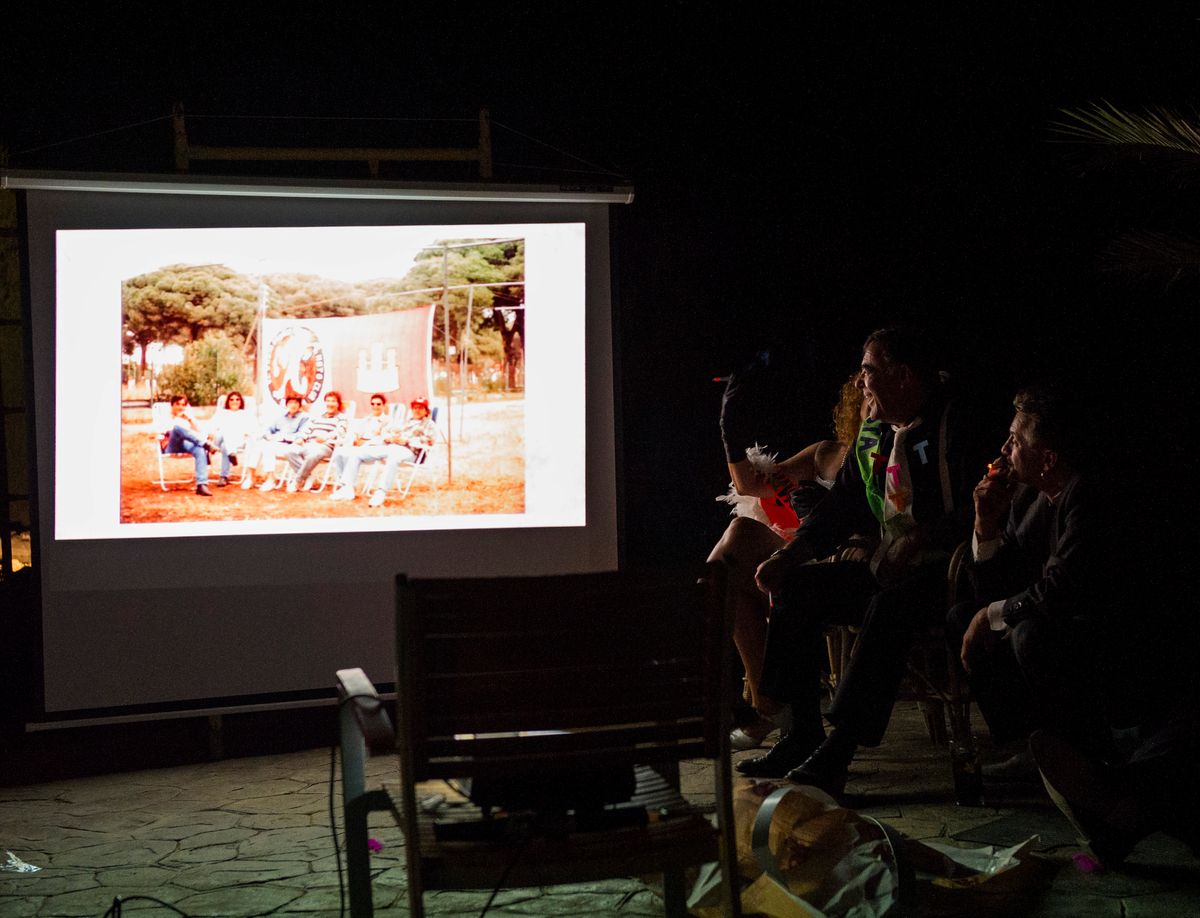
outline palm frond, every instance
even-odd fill
[[[1200,279],[1200,239],[1142,230],[1123,234],[1112,241],[1106,248],[1104,270],[1151,282],[1162,283],[1169,288],[1180,282],[1193,283]]]
[[[1200,156],[1200,119],[1194,113],[1189,119],[1163,108],[1152,108],[1141,114],[1120,109],[1108,102],[1100,102],[1085,107],[1060,109],[1065,120],[1051,122],[1050,129],[1068,141],[1098,144],[1145,147],[1175,150]]]

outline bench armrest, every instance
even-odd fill
[[[395,751],[395,732],[390,718],[375,688],[361,668],[342,669],[336,672],[340,704],[349,708],[370,754],[390,753]]]

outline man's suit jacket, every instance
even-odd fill
[[[925,548],[943,551],[947,558],[961,540],[969,535],[973,508],[972,491],[987,462],[992,435],[981,432],[987,416],[947,397],[940,389],[931,395],[919,414],[923,422],[908,433],[909,466],[912,482],[912,509],[914,521],[925,530]],[[880,522],[870,504],[862,469],[856,459],[856,451],[865,445],[861,441],[844,461],[828,496],[803,521],[792,544],[807,547],[811,558],[826,557],[854,535],[880,532]],[[891,452],[895,435],[891,425],[868,422],[860,431],[860,441],[870,433],[873,437],[865,444],[872,453],[886,458]],[[869,474],[882,494],[887,462],[876,464]]]
[[[1003,619],[1010,626],[1031,618],[1061,621],[1100,614],[1106,603],[1105,581],[1112,575],[1111,565],[1105,564],[1102,555],[1107,543],[1087,481],[1077,475],[1068,482],[1053,504],[1039,490],[1021,484],[1014,495],[1000,548],[992,558],[972,566],[977,598],[982,602],[1004,599]]]

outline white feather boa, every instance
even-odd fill
[[[716,498],[720,502],[725,502],[731,506],[731,516],[750,518],[770,528],[777,534],[786,540],[790,540],[795,536],[796,528],[784,529],[771,522],[762,506],[760,497],[738,494],[731,481],[727,493]],[[768,476],[778,470],[777,454],[767,452],[757,444],[746,450],[746,458],[753,470],[764,476]]]

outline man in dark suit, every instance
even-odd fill
[[[969,676],[972,691],[997,743],[1023,739],[1038,726],[1070,738],[1082,748],[1101,755],[1111,742],[1097,675],[1109,626],[1104,622],[1107,597],[1103,524],[1087,478],[1079,470],[1083,424],[1061,393],[1041,387],[1021,391],[1014,400],[1015,414],[1001,454],[974,490],[975,518],[972,546],[975,602],[958,604],[948,615],[948,636]],[[991,772],[996,777],[1036,777],[1029,754],[1021,753]]]
[[[904,670],[907,650],[919,628],[942,614],[947,559],[970,529],[971,489],[986,457],[975,429],[983,420],[950,398],[939,372],[940,357],[928,336],[913,328],[895,327],[874,332],[865,342],[860,383],[871,414],[827,497],[803,520],[795,539],[760,565],[755,581],[773,600],[762,680],[768,697],[791,704],[793,729],[765,755],[740,761],[736,767],[743,774],[758,777],[783,777],[840,794],[856,747],[878,745],[884,733]],[[854,658],[840,682],[836,698],[826,717],[836,728],[826,737],[821,713],[819,671],[824,650],[823,629],[832,622],[862,625]],[[879,547],[854,559],[809,565],[809,560],[826,557],[856,535],[878,535]]]

